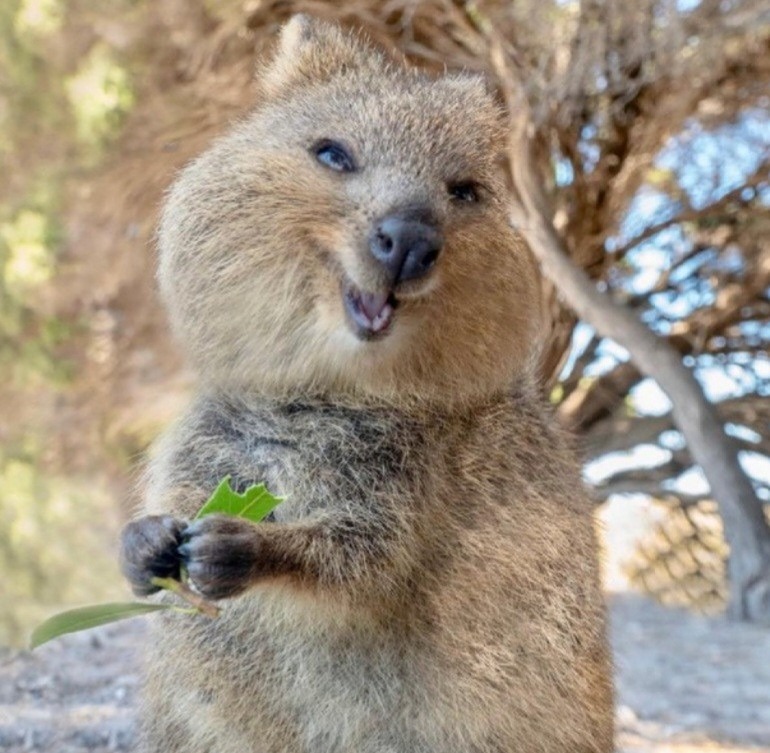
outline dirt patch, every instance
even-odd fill
[[[664,608],[644,598],[624,594],[611,597],[612,627],[617,669],[619,753],[742,753],[770,750],[770,630]],[[0,653],[0,750],[10,753],[102,753],[132,750],[135,734],[134,720],[139,681],[140,648],[147,623],[137,620],[62,639],[33,652]]]
[[[66,637],[31,652],[6,651],[0,655],[0,750],[10,753],[34,752],[63,753],[131,750],[134,739],[134,714],[139,680],[140,648],[146,626],[139,619],[129,622]]]
[[[615,653],[618,696],[618,720],[620,749],[626,753],[653,751],[657,753],[694,753],[702,751],[770,751],[770,628],[734,623],[722,617],[697,616],[682,610],[666,608],[641,597],[620,594],[612,599],[613,642]]]

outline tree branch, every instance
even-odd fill
[[[611,255],[614,260],[622,259],[628,252],[643,242],[653,237],[667,228],[684,223],[710,220],[714,218],[716,214],[727,207],[732,203],[738,203],[742,206],[751,202],[742,199],[742,194],[745,190],[756,187],[767,182],[768,166],[768,160],[763,160],[760,166],[739,186],[726,193],[707,206],[701,209],[689,208],[670,218],[648,226],[621,247],[613,251]]]
[[[511,120],[510,163],[512,182],[518,201],[512,209],[512,221],[522,234],[540,262],[544,272],[556,285],[574,311],[599,332],[624,346],[641,372],[655,379],[672,401],[674,419],[685,437],[692,456],[703,470],[719,507],[731,553],[728,565],[731,582],[730,614],[737,619],[770,620],[770,531],[752,485],[739,463],[735,443],[726,435],[715,409],[706,399],[692,373],[683,366],[680,355],[665,342],[657,337],[630,312],[618,306],[594,287],[587,275],[570,260],[564,243],[553,226],[533,163],[530,148],[533,131],[531,116],[523,88],[494,29],[487,23],[480,29],[488,38],[490,65],[498,76]]]

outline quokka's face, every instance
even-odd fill
[[[503,146],[498,110],[478,79],[462,76],[433,79],[386,63],[382,57],[334,28],[315,24],[301,32],[285,30],[283,48],[265,76],[262,102],[253,114],[186,171],[172,195],[161,230],[161,281],[174,319],[205,373],[214,362],[219,378],[228,370],[231,381],[265,388],[279,385],[375,393],[435,391],[475,379],[485,382],[490,368],[507,370],[508,378],[525,362],[537,314],[537,287],[530,257],[508,225],[498,156]]]
[[[489,266],[512,235],[506,224],[494,139],[498,132],[497,112],[476,81],[449,79],[431,81],[401,72],[399,76],[381,77],[374,90],[369,81],[342,80],[311,88],[305,95],[258,111],[250,123],[260,142],[259,166],[255,171],[255,212],[259,211],[259,194],[262,186],[268,203],[283,208],[260,218],[259,224],[271,224],[270,235],[295,238],[287,253],[302,259],[316,314],[328,335],[362,352],[388,348],[388,341],[436,320],[463,279],[506,273],[505,264]],[[467,308],[466,295],[450,304]],[[286,228],[286,212],[291,213],[291,229]]]

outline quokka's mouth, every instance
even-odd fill
[[[368,340],[385,336],[391,326],[398,303],[392,291],[373,293],[362,291],[348,282],[343,288],[342,296],[346,313],[355,333],[359,338]]]

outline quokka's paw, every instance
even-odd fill
[[[135,594],[143,597],[160,590],[150,582],[155,577],[180,579],[181,556],[178,551],[187,522],[168,515],[154,515],[141,518],[126,525],[121,536],[121,568],[124,575],[128,580]]]
[[[240,594],[253,584],[256,577],[261,571],[261,561],[263,557],[262,537],[256,525],[241,519],[224,515],[210,515],[192,523],[183,533],[183,541],[179,551],[191,582],[203,596],[213,599],[227,598]]]

